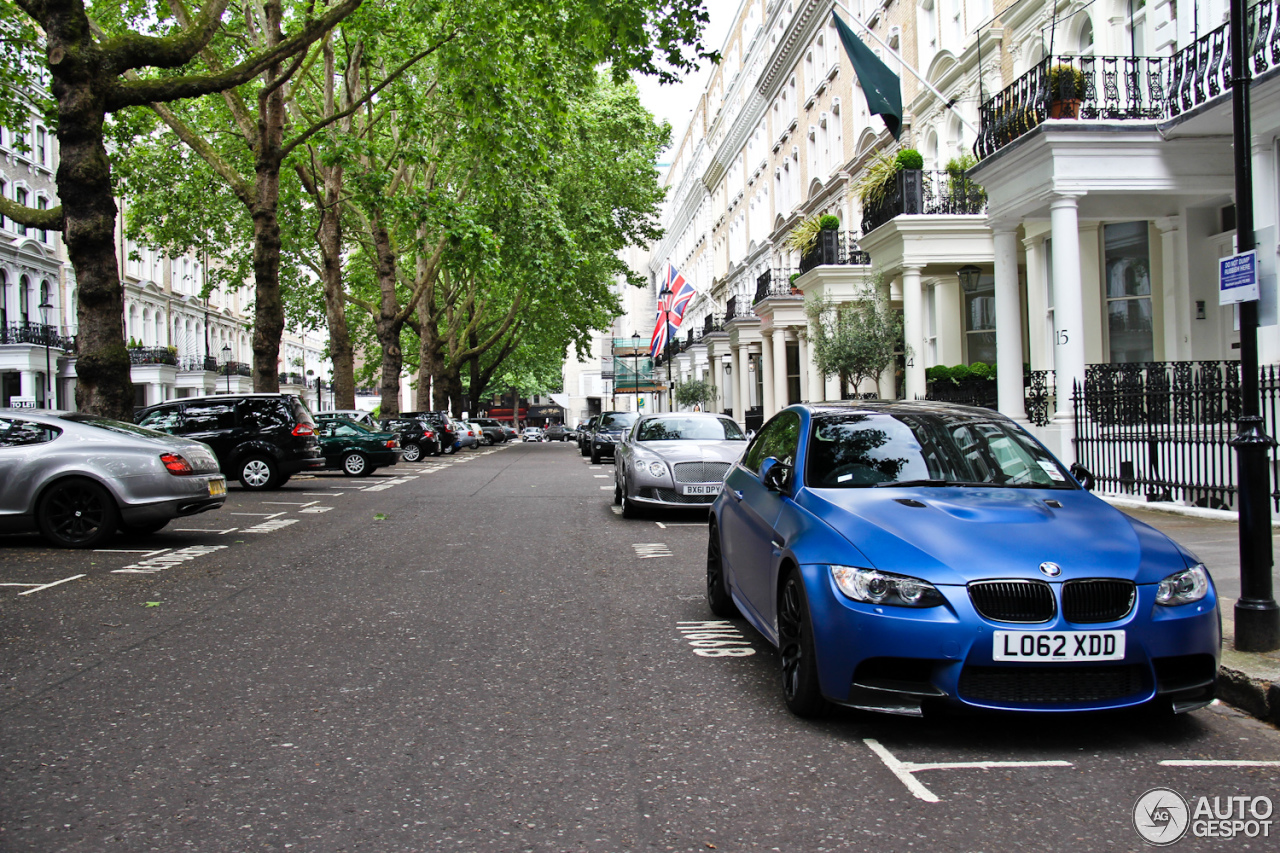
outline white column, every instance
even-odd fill
[[[896,400],[896,361],[890,363],[881,373],[878,379],[877,390],[880,398],[884,400]],[[891,310],[892,298],[892,283],[887,280],[882,280],[877,293],[871,294],[866,290],[864,293],[881,301],[886,310]],[[840,399],[839,376],[828,377],[828,392],[832,395],[830,399]],[[861,388],[851,388],[854,394],[861,392]]]
[[[996,327],[998,408],[1001,413],[1020,421],[1025,420],[1023,381],[1023,335],[1017,260],[1017,240],[1016,231],[1004,228],[993,231]]]
[[[1031,370],[1042,370],[1051,369],[1052,365],[1046,363],[1048,342],[1045,338],[1045,327],[1047,320],[1047,295],[1040,254],[1041,236],[1023,239],[1026,264],[1027,292],[1027,314],[1028,318],[1027,335]]]
[[[717,368],[719,359],[713,355],[709,347],[708,355],[707,378],[712,388],[712,400],[709,404],[708,411],[719,411],[719,403],[723,398],[723,393],[720,387],[721,383]]]
[[[731,372],[726,372],[726,368],[732,369],[730,356],[725,353],[717,357],[714,368],[718,373],[720,378],[721,396],[718,406],[717,411],[729,411],[733,400],[737,396],[733,393],[732,382],[733,378]]]
[[[1073,417],[1071,396],[1076,382],[1083,386],[1085,371],[1084,319],[1076,196],[1066,195],[1051,201],[1052,264],[1054,300],[1054,355],[1057,393],[1055,420],[1071,422]]]
[[[787,351],[785,333],[785,329],[775,326],[772,333],[773,347],[773,362],[774,408],[778,412],[790,404],[787,385]]]
[[[920,273],[923,267],[916,265],[903,266],[902,275],[904,323],[905,340],[908,347],[905,396],[908,401],[924,397],[926,393],[924,358],[925,349],[924,337],[923,293]]]
[[[812,386],[810,382],[810,373],[809,350],[807,335],[802,330],[798,337],[798,346],[800,377],[800,395],[802,401],[810,402],[814,400],[809,393]]]
[[[1187,290],[1182,281],[1183,266],[1178,263],[1181,216],[1158,218],[1155,223],[1161,235],[1162,281],[1158,283],[1161,289],[1163,318],[1163,352],[1165,361],[1185,360],[1190,354],[1189,339],[1191,319],[1194,315]]]
[[[776,412],[776,404],[774,392],[774,384],[771,378],[774,374],[774,355],[771,335],[762,334],[761,341],[760,379],[763,391],[763,398],[761,402],[763,420],[768,421]]]
[[[734,420],[740,425],[745,426],[745,403],[747,399],[746,388],[746,361],[742,356],[742,348],[738,345],[732,345],[731,350],[732,381],[736,381],[735,391],[732,402],[732,411]]]
[[[20,396],[32,398],[37,397],[38,382],[36,373],[32,371],[20,371]]]

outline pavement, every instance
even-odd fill
[[[1234,644],[1234,605],[1240,589],[1240,567],[1238,525],[1234,513],[1209,510],[1190,510],[1167,504],[1149,504],[1129,498],[1098,495],[1126,513],[1160,530],[1192,550],[1208,568],[1218,590],[1223,623],[1223,649],[1220,670],[1219,695],[1221,699],[1261,720],[1280,725],[1280,650],[1262,653],[1236,651]],[[1276,522],[1272,528],[1272,552],[1280,552],[1280,530]],[[1273,590],[1280,591],[1280,575],[1273,564]]]

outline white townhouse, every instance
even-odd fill
[[[709,378],[720,388],[720,407],[751,427],[793,402],[872,394],[885,398],[980,399],[1024,423],[1066,461],[1094,467],[1103,488],[1211,506],[1230,506],[1234,499],[1233,456],[1227,445],[1239,410],[1239,326],[1236,308],[1217,304],[1217,260],[1233,253],[1235,223],[1226,0],[1018,0],[850,0],[852,30],[901,77],[904,111],[900,141],[893,141],[880,118],[872,115],[831,22],[832,0],[743,0],[694,119],[679,139],[666,180],[671,192],[664,237],[649,253],[653,300],[670,261],[702,290],[668,359],[675,376]],[[1280,340],[1275,274],[1279,238],[1280,18],[1276,0],[1261,0],[1250,7],[1255,215],[1262,281],[1260,345],[1266,410],[1276,409]],[[900,359],[874,387],[850,388],[818,373],[809,350],[803,298],[815,294],[842,302],[867,298],[873,285],[902,313],[905,334]],[[860,185],[878,156],[904,148],[918,150],[923,168],[900,171],[881,200],[864,204]],[[841,225],[803,257],[787,247],[786,237],[803,220],[827,213]],[[996,379],[976,391],[929,379],[929,368],[993,364]]]

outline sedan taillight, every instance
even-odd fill
[[[293,436],[312,436],[316,434],[311,424],[303,423],[299,423],[293,428],[292,433]]]
[[[183,457],[179,455],[170,453],[165,453],[160,456],[161,461],[170,473],[179,476],[192,475],[196,473],[188,461]]]
[[[398,440],[394,439],[388,439],[385,446],[390,449],[395,448],[399,446]]]

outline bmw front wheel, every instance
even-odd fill
[[[801,575],[797,569],[792,568],[779,595],[777,615],[784,701],[791,712],[801,717],[820,717],[828,710],[828,703],[820,691],[811,620]]]

